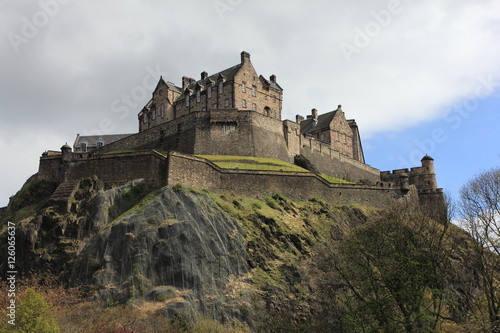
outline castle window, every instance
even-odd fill
[[[201,94],[200,90],[197,90],[196,93],[196,99],[197,103],[200,103],[201,99]]]
[[[324,141],[323,142],[325,141],[325,137],[324,133],[321,133],[319,136],[320,141]]]
[[[209,86],[207,92],[207,97],[210,99],[212,96],[212,88],[213,87]]]
[[[148,121],[147,114],[144,114],[143,117],[143,122],[145,125]]]
[[[340,135],[338,131],[336,133],[336,140],[339,141],[340,141]]]
[[[268,116],[271,116],[271,112],[270,108],[266,106],[264,109],[264,114]]]
[[[252,87],[252,96],[255,97],[256,95],[256,87],[254,84]]]
[[[244,82],[243,82],[241,86],[243,94],[244,93],[246,92],[246,86]]]
[[[343,141],[345,145],[347,142],[345,133],[343,136]]]
[[[242,107],[245,108],[247,107],[247,102],[244,98],[242,101]]]
[[[165,109],[165,105],[163,105],[165,104],[161,105],[161,109],[160,114],[161,114],[161,118],[164,118],[165,114],[164,109]]]
[[[190,100],[189,95],[186,95],[185,98],[185,103],[186,107],[189,107],[190,103]]]
[[[217,103],[215,103],[212,105],[212,109],[217,109]]]
[[[229,107],[230,105],[229,100],[227,97],[224,101],[224,105],[225,107]]]
[[[252,110],[255,111],[257,110],[257,107],[255,103],[253,103],[252,106]]]
[[[152,113],[152,120],[155,120],[156,118],[156,113],[155,109]]]
[[[219,83],[219,94],[223,94],[223,89],[224,91],[223,87],[223,83],[221,80]]]

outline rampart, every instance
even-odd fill
[[[250,196],[260,196],[278,192],[294,200],[300,201],[318,197],[335,204],[357,204],[381,208],[385,207],[395,200],[404,196],[400,190],[388,187],[389,183],[384,185],[387,187],[350,184],[332,184],[312,173],[299,172],[269,171],[236,170],[222,169],[207,160],[188,155],[172,152],[168,156],[168,185],[181,184],[187,186],[218,191],[222,190]]]
[[[39,172],[40,179],[57,181],[61,183],[90,177],[95,175],[105,182],[107,187],[115,186],[134,179],[143,178],[153,187],[157,187],[180,184],[185,186],[216,191],[230,191],[238,194],[250,196],[260,196],[279,192],[294,200],[306,200],[317,197],[335,204],[357,204],[382,208],[397,199],[402,197],[403,193],[399,189],[393,188],[390,183],[380,183],[376,185],[342,184],[332,184],[315,174],[308,172],[264,171],[229,169],[223,169],[207,160],[190,155],[171,151],[167,157],[153,150],[94,156],[87,154],[61,153],[63,154],[42,157]]]
[[[380,171],[366,164],[360,162],[342,154],[338,151],[332,149],[330,145],[322,143],[314,138],[301,136],[300,141],[300,150],[301,154],[308,158],[315,167],[321,172],[337,178],[356,181],[362,180],[368,183],[376,183],[380,181]]]
[[[54,181],[61,183],[67,181],[76,180],[90,177],[95,175],[109,187],[121,184],[128,181],[141,178],[145,179],[151,186],[156,187],[164,186],[167,182],[167,158],[161,154],[155,151],[145,151],[143,152],[124,153],[94,156],[90,158],[89,154],[71,154],[71,157],[65,160],[64,153],[58,156],[42,157],[38,174],[39,179]]]

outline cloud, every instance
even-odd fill
[[[314,107],[324,113],[341,104],[348,117],[356,119],[364,136],[395,129],[404,129],[442,116],[456,103],[473,96],[479,80],[490,77],[500,82],[500,8],[497,1],[482,0],[477,2],[444,0],[424,3],[408,0],[337,2],[322,0],[307,2],[297,0],[287,1],[242,0],[194,1],[85,1],[41,0],[37,2],[4,1],[0,13],[0,26],[6,38],[10,32],[21,35],[26,21],[33,23],[34,15],[44,11],[42,4],[59,3],[57,12],[16,52],[8,38],[0,42],[2,55],[0,89],[0,140],[2,153],[16,158],[31,171],[4,162],[0,169],[5,174],[15,172],[16,176],[1,182],[0,205],[36,168],[37,157],[43,150],[58,148],[67,141],[72,142],[77,133],[102,129],[102,119],[110,119],[114,132],[136,132],[138,112],[149,97],[133,99],[128,105],[127,117],[115,112],[116,101],[139,90],[149,69],[159,69],[167,80],[179,84],[183,75],[198,77],[203,70],[213,73],[237,64],[242,50],[250,52],[257,72],[267,77],[274,73],[285,90],[283,116],[293,120],[296,114],[306,115]],[[358,50],[348,60],[341,48],[342,42],[354,45]],[[366,45],[355,44],[359,31],[370,36]],[[216,4],[227,5],[221,16]]]

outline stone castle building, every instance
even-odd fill
[[[314,196],[321,196],[339,203],[354,202],[382,206],[392,198],[403,197],[413,188],[421,200],[431,201],[437,197],[442,197],[442,190],[437,188],[432,158],[425,156],[420,167],[384,173],[366,164],[358,127],[355,121],[347,118],[340,104],[336,110],[321,114],[314,108],[306,118],[298,115],[295,120],[281,120],[283,91],[274,74],[267,79],[257,73],[251,62],[249,53],[242,51],[240,63],[215,74],[201,73],[199,80],[183,76],[181,87],[160,77],[151,98],[138,114],[139,132],[135,134],[94,137],[77,136],[73,149],[65,144],[60,152],[45,152],[40,161],[39,177],[65,183],[84,177],[96,175],[112,184],[143,177],[155,186],[181,184],[214,190],[227,189],[248,194],[263,194],[270,191],[279,191],[299,200]],[[293,163],[297,156],[302,156],[314,166],[317,173],[266,172],[222,169],[197,155],[227,155],[271,158]],[[350,181],[352,184],[331,184],[321,179],[320,174]],[[89,141],[96,143],[90,150]]]

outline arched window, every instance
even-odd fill
[[[268,115],[266,116],[271,116],[272,114],[271,115],[271,110],[270,108],[266,106],[264,109],[264,114]]]

